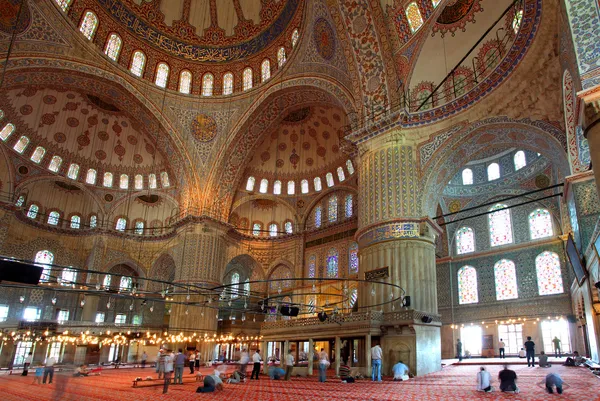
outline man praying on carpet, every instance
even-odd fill
[[[198,387],[196,391],[198,393],[203,393],[214,392],[216,389],[221,391],[225,389],[222,380],[216,375],[207,375],[204,379],[202,387]]]
[[[499,372],[500,390],[503,392],[510,392],[519,393],[519,390],[516,384],[517,377],[516,373],[512,370],[508,369],[508,365],[504,365],[504,369]]]
[[[486,370],[486,368],[482,366],[479,371],[477,375],[477,391],[491,392],[493,391],[493,387],[491,385],[491,377],[490,373]]]
[[[401,361],[400,361],[392,367],[392,371],[394,376],[394,381],[404,381],[409,380],[409,370],[407,366]]]

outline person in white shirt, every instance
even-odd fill
[[[174,369],[174,358],[171,350],[166,350],[163,357],[164,363],[164,379],[163,394],[166,394],[168,391],[169,383],[173,373]]]
[[[256,375],[256,380],[260,379],[259,378],[261,363],[262,358],[261,358],[259,349],[257,349],[255,353],[254,353],[252,357],[253,365],[253,369],[251,375],[251,381]]]
[[[504,359],[505,359],[505,343],[504,343],[502,338],[501,338],[498,344],[499,352],[499,358]]]
[[[480,370],[477,375],[477,391],[480,391],[489,392],[493,391],[493,387],[491,385],[491,376],[489,372],[487,371],[485,367],[481,367]]]
[[[146,363],[148,356],[146,352],[147,351],[144,351],[141,357],[141,367],[144,368],[145,368]]]
[[[324,348],[321,348],[321,350],[319,354],[319,381],[321,382],[325,382],[326,380],[326,370],[327,368],[330,364],[327,352],[325,352]]]
[[[380,382],[382,381],[381,374],[382,352],[382,348],[377,344],[371,348],[372,373],[372,381],[376,381]]]
[[[46,382],[49,375],[49,384],[52,384],[52,382],[54,374],[54,366],[57,360],[53,357],[49,357],[46,361],[45,366],[43,380],[43,384],[46,384]]]
[[[188,361],[189,361],[190,374],[194,374],[195,360],[196,355],[194,351],[192,351],[189,355]]]
[[[244,380],[247,374],[247,366],[249,362],[250,358],[246,348],[243,348],[241,352],[240,359],[239,364],[240,362],[240,369],[239,371],[242,377]]]
[[[394,381],[405,381],[409,379],[409,370],[407,366],[401,361],[400,361],[392,367],[392,371],[394,376]]]
[[[24,362],[24,366],[22,374],[22,376],[27,376],[28,374],[28,370],[33,360],[33,353],[31,352],[30,351],[28,355],[25,359]]]
[[[294,357],[292,353],[292,350],[289,350],[288,353],[285,358],[286,369],[285,378],[284,380],[290,380],[290,379],[294,364]]]

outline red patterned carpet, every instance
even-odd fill
[[[394,382],[387,380],[382,383],[375,383],[365,380],[352,384],[344,384],[333,378],[322,384],[314,378],[293,378],[291,382],[269,380],[267,376],[261,376],[261,380],[227,385],[224,391],[210,394],[195,394],[198,385],[188,373],[184,374],[185,385],[171,385],[167,395],[162,395],[162,387],[132,388],[132,380],[137,376],[145,377],[154,373],[153,369],[106,369],[101,376],[80,378],[56,375],[53,385],[32,385],[33,376],[7,375],[0,376],[0,397],[3,401],[46,400],[120,400],[127,401],[150,400],[197,400],[201,399],[220,400],[300,401],[325,399],[351,401],[416,400],[420,401],[439,400],[546,400],[555,398],[569,400],[600,400],[600,380],[585,368],[570,368],[559,366],[549,369],[513,366],[519,378],[520,395],[496,392],[489,394],[474,391],[475,378],[478,366],[463,366],[448,366],[440,372],[413,379],[407,382]],[[537,385],[549,371],[558,372],[571,387],[561,396],[547,394]],[[494,379],[502,366],[488,366]],[[493,386],[497,387],[498,383],[494,380]]]

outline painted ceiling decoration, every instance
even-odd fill
[[[32,18],[28,3],[21,0],[0,0],[0,10],[3,10],[0,14],[0,32],[11,35],[14,33],[19,34],[24,32],[31,25]],[[19,14],[19,10],[21,15],[16,27],[14,24]],[[21,4],[23,4],[23,9],[20,11]]]
[[[444,9],[436,21],[432,28],[432,36],[439,32],[442,37],[449,32],[453,37],[457,30],[465,31],[467,23],[475,23],[475,14],[484,11],[481,5],[481,0],[451,0],[446,5]]]

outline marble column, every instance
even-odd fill
[[[339,336],[336,336],[335,339],[335,351],[334,349],[335,355],[335,375],[339,375],[340,362],[341,354],[341,340]]]
[[[268,343],[265,341],[262,342],[261,356],[263,360],[263,366],[262,366],[264,375],[265,374],[268,374],[268,356],[267,349]]]
[[[371,367],[372,369],[371,362],[371,334],[367,334],[365,337],[365,352],[366,370],[365,374],[370,377],[371,373]]]
[[[600,197],[600,98],[586,104],[585,108],[586,124],[584,131],[584,135],[587,139],[589,144],[590,156],[592,164],[592,168],[598,189],[599,195]]]
[[[314,342],[312,338],[308,340],[309,344],[308,361],[308,374],[310,377],[313,373],[314,363]]]

